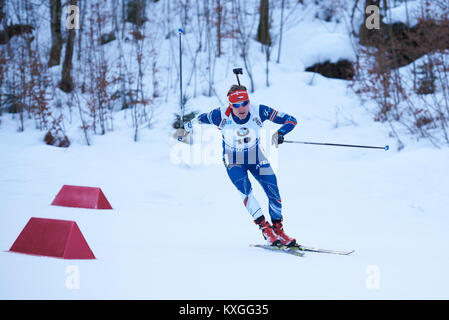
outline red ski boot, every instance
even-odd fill
[[[270,223],[263,219],[260,223],[254,222],[259,225],[259,229],[261,230],[264,237],[270,245],[275,246],[281,246],[281,242],[278,237],[273,230],[273,228],[270,224]]]
[[[288,247],[292,247],[297,245],[296,243],[296,239],[290,237],[284,232],[282,224],[282,220],[281,220],[277,222],[274,222],[272,228],[274,232],[279,238],[280,242],[284,245]]]

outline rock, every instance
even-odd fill
[[[346,80],[350,80],[353,79],[355,73],[353,65],[349,60],[343,59],[336,62],[337,63],[333,63],[328,60],[322,63],[318,63],[306,68],[306,71],[315,72],[329,78],[334,78]]]

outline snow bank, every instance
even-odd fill
[[[412,27],[418,24],[418,18],[423,17],[436,18],[441,16],[442,11],[439,7],[439,5],[430,1],[414,0],[416,1],[406,1],[394,8],[390,9],[388,16],[383,18],[383,23],[402,23]]]
[[[345,59],[351,61],[355,61],[355,54],[349,37],[345,35],[337,33],[325,33],[323,34],[318,34],[303,44],[298,54],[298,56],[301,61],[306,67],[327,61],[334,63],[340,60]]]

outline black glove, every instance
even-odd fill
[[[280,132],[277,132],[273,134],[272,139],[272,144],[276,145],[274,146],[277,147],[278,147],[278,145],[283,143],[284,141],[284,134]]]

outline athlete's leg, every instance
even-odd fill
[[[248,177],[246,165],[231,165],[226,166],[227,173],[232,182],[238,190],[242,198],[244,204],[246,208],[251,215],[254,221],[262,216],[262,211],[260,206],[258,202],[254,196],[252,191],[252,187]]]
[[[282,204],[276,177],[267,159],[262,155],[259,164],[250,166],[249,170],[262,187],[269,200],[269,212],[272,222],[274,223],[282,220]]]
[[[276,177],[266,157],[261,153],[258,164],[249,168],[250,171],[262,186],[269,200],[269,212],[273,224],[272,228],[282,244],[288,246],[296,246],[296,240],[285,233],[282,223],[283,216],[282,215],[282,206]]]

